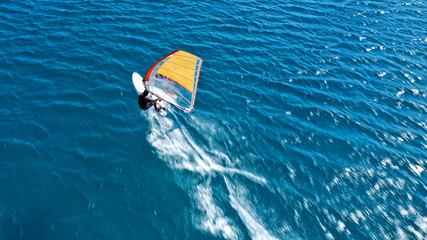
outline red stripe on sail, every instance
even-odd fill
[[[146,74],[144,78],[145,81],[149,81],[149,77],[151,74],[153,70],[157,65],[170,56],[174,54],[179,51],[181,50],[176,50],[172,52],[161,59],[150,68]]]

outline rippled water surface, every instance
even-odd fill
[[[425,1],[147,1],[16,1],[2,0],[0,7],[0,239],[424,239],[427,234],[427,59],[427,10]],[[174,49],[183,49],[204,59],[194,114],[186,114],[172,108],[167,118],[140,111],[131,78],[134,71],[144,74],[153,63]]]

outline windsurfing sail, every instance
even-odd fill
[[[167,55],[160,60],[149,69],[144,78],[146,88],[153,94],[159,97],[180,109],[186,112],[194,112],[194,107],[196,96],[201,67],[202,67],[203,59],[182,50],[176,50]]]

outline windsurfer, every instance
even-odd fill
[[[146,110],[150,108],[150,107],[154,105],[157,112],[158,111],[161,109],[157,106],[158,105],[154,103],[160,99],[154,99],[152,95],[148,90],[144,90],[144,92],[140,94],[139,93],[138,103],[141,109]]]
[[[139,95],[139,105],[144,111],[154,105],[159,115],[166,116],[167,112],[163,101],[187,113],[191,113],[194,112],[194,107],[197,91],[198,82],[203,61],[203,59],[182,50],[175,50],[161,59],[150,68],[143,77],[137,73],[133,73],[132,78],[135,88]],[[143,92],[146,88],[149,92]],[[159,99],[157,102],[154,100]]]

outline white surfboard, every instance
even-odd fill
[[[143,79],[138,73],[134,72],[132,76],[132,79],[135,89],[139,95],[140,94],[143,93],[145,89],[145,87],[143,83]]]
[[[138,95],[143,93],[145,89],[144,82],[143,84],[143,79],[138,73],[134,72],[132,76],[132,80],[136,91]],[[159,105],[160,109],[159,111],[156,111],[154,107],[151,107],[152,111],[153,111],[157,114],[164,117],[167,116],[167,111],[165,106],[161,100],[154,103],[157,105]],[[157,99],[157,97],[153,95],[154,99]]]

